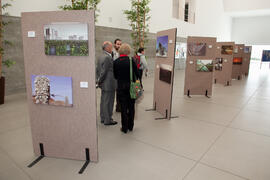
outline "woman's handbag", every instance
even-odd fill
[[[142,95],[142,91],[141,87],[140,82],[141,81],[137,80],[134,82],[133,81],[133,70],[132,65],[132,61],[130,58],[130,95],[131,99],[137,99]]]

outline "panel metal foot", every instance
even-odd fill
[[[82,174],[87,167],[90,162],[90,159],[89,150],[87,147],[85,150],[86,156],[86,160],[84,164],[81,169],[80,168],[79,174]]]
[[[168,117],[168,110],[166,108],[166,116],[161,118],[155,118],[155,120],[161,120],[169,118]]]
[[[191,98],[190,94],[190,90],[188,90],[187,95],[190,99]]]
[[[39,144],[40,148],[40,156],[36,159],[30,164],[26,167],[30,168],[33,167],[33,166],[39,162],[39,161],[45,157],[44,152],[43,144],[41,143]]]
[[[149,109],[144,110],[146,111],[156,111],[156,101],[154,107],[155,108]]]
[[[205,95],[207,98],[211,98],[208,96],[208,90],[206,90]]]

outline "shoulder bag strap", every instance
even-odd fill
[[[132,66],[132,62],[131,58],[129,58],[130,60],[130,81],[133,82],[133,73]]]

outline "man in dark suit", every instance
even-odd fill
[[[113,121],[112,117],[115,94],[116,86],[116,81],[114,77],[113,70],[113,60],[111,55],[112,53],[112,43],[108,41],[105,41],[102,47],[103,51],[102,55],[98,58],[97,65],[97,83],[98,85],[101,89],[101,94],[100,111],[101,123],[104,123],[104,125],[115,125],[118,123],[115,121]]]

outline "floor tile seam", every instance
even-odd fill
[[[230,122],[225,127],[220,134],[215,140],[209,147],[206,151],[201,157],[198,161],[198,162],[202,162],[201,161],[205,156],[211,149],[216,143],[225,133],[229,128],[230,130],[230,126],[232,122],[236,119],[243,110],[244,109],[244,105],[240,110],[241,111],[237,112]],[[248,99],[247,103],[249,102],[252,97],[252,96]],[[257,90],[254,92],[255,93]]]
[[[190,102],[191,102],[195,103],[193,102],[197,103],[212,104],[217,105],[229,108],[231,108],[235,109],[236,108],[240,110],[242,108],[238,106],[232,106],[218,103],[214,102],[209,102],[197,101],[193,101],[189,98],[190,99],[184,99]]]
[[[9,133],[13,131],[17,131],[17,130],[25,128],[30,127],[30,125],[26,123],[26,125],[21,127],[14,128],[1,132],[0,131],[0,136],[2,136],[4,134]]]
[[[197,160],[191,158],[184,155],[180,154],[170,151],[169,150],[158,146],[147,142],[141,140],[131,136],[129,136],[130,138],[136,141],[151,147],[167,153],[178,157],[186,159],[191,161],[196,162]]]
[[[7,152],[2,148],[0,146],[0,149],[7,157],[12,163],[26,175],[30,180],[35,180],[29,175],[31,174],[29,174],[23,169],[24,168],[20,166],[8,153],[9,152]]]
[[[183,180],[188,176],[197,165],[198,164],[199,164],[204,157],[210,150],[214,145],[221,137],[225,132],[227,128],[225,127],[221,132],[210,145],[207,149],[202,155],[196,162],[193,168],[184,176]]]
[[[255,134],[256,135],[265,137],[270,138],[270,135],[264,134],[265,133],[260,133],[253,131],[240,128],[232,127],[231,126],[229,127],[228,128],[241,131],[248,133]]]
[[[240,113],[236,113],[238,114],[231,120],[227,126],[227,128],[231,126],[231,125],[236,119],[239,115],[245,108],[254,96],[259,89],[264,83],[267,79],[265,78],[262,83],[258,86],[251,96],[250,96],[246,102],[241,108],[239,112]]]
[[[219,168],[212,165],[210,165],[204,162],[199,162],[199,164],[201,164],[211,168],[216,169],[225,173],[230,174],[234,176],[238,177],[245,180],[251,180],[249,178],[236,174],[230,171]]]
[[[204,123],[218,126],[223,127],[227,127],[227,125],[220,124],[213,122],[208,121],[195,118],[189,117],[185,115],[181,114],[182,115],[178,115],[184,117],[186,119],[194,121],[198,121]]]
[[[229,129],[231,124],[239,115],[242,111],[244,109],[245,105],[240,109],[240,110],[232,119],[228,125],[224,128],[220,134],[215,140],[209,147],[206,151],[204,154],[203,152],[203,154],[196,163],[196,165],[192,168],[194,169],[197,165],[198,163],[202,163],[202,160],[205,156],[211,149],[218,140],[224,135],[227,130],[228,129]],[[257,91],[259,87],[255,90],[255,91],[252,96],[248,97],[250,98],[248,99],[246,104],[248,103]],[[184,176],[183,180],[189,175],[191,171],[189,171],[189,173]]]

